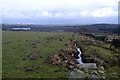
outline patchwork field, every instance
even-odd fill
[[[49,77],[53,78],[60,77],[66,77],[68,73],[67,69],[62,67],[53,66],[45,62],[48,56],[52,55],[53,53],[54,52],[61,48],[63,48],[68,41],[72,38],[72,34],[74,33],[65,33],[41,32],[20,32],[4,31],[2,40],[3,40],[2,46],[3,52],[2,56],[3,60],[3,78],[31,78],[29,77],[36,78],[40,78]]]

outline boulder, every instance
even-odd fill
[[[77,65],[79,69],[83,68],[92,69],[97,69],[96,63],[85,63],[83,64],[79,64]]]
[[[85,78],[85,73],[84,72],[80,70],[74,69],[70,74],[69,78]]]

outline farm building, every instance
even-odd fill
[[[13,31],[29,31],[31,29],[29,28],[12,28]]]

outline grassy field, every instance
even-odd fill
[[[46,59],[51,55],[56,54],[58,53],[53,53],[60,49],[65,47],[65,44],[69,42],[69,40],[73,38],[73,34],[75,33],[71,33],[63,32],[65,33],[55,32],[23,32],[7,31],[3,31],[2,36],[2,57],[3,61],[2,66],[3,71],[2,76],[4,78],[66,78],[69,76],[70,72],[67,68],[60,66],[53,66],[53,65],[46,62],[47,61]],[[112,62],[112,59],[113,61],[115,55],[119,55],[119,54],[113,51],[96,45],[88,44],[89,41],[81,41],[80,35],[78,35],[74,38],[79,41],[80,45],[81,46],[86,48],[88,50],[82,53],[87,52],[88,55],[92,55],[95,56],[94,53],[99,56],[99,57],[105,61],[108,60],[108,62]],[[109,73],[116,73],[116,71],[119,75],[120,71],[119,67],[115,64],[115,65],[110,66],[107,68],[106,69],[106,77],[108,77],[108,78],[112,75]],[[35,55],[37,55],[36,59],[30,59],[30,57],[34,58]],[[29,69],[32,68],[31,72],[25,69]]]
[[[2,77],[5,78],[40,78],[47,78],[45,77],[52,78],[58,78],[67,77],[69,73],[67,69],[63,67],[52,66],[52,65],[45,63],[45,61],[48,57],[49,56],[53,54],[53,52],[54,52],[61,48],[64,48],[66,42],[68,42],[71,37],[72,39],[72,34],[74,33],[65,33],[47,32],[20,32],[4,31],[2,41],[3,39],[2,48],[3,52],[2,56],[3,60],[3,72]],[[23,58],[28,56],[29,55],[31,54],[34,53],[38,55],[39,57],[35,60],[28,60],[30,59],[23,60]],[[25,68],[28,68],[31,67],[33,68],[33,71],[25,71]]]

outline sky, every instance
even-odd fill
[[[118,23],[118,4],[119,0],[0,0],[0,8],[2,19],[2,23],[19,24],[87,24],[104,23],[111,23],[115,24]]]

